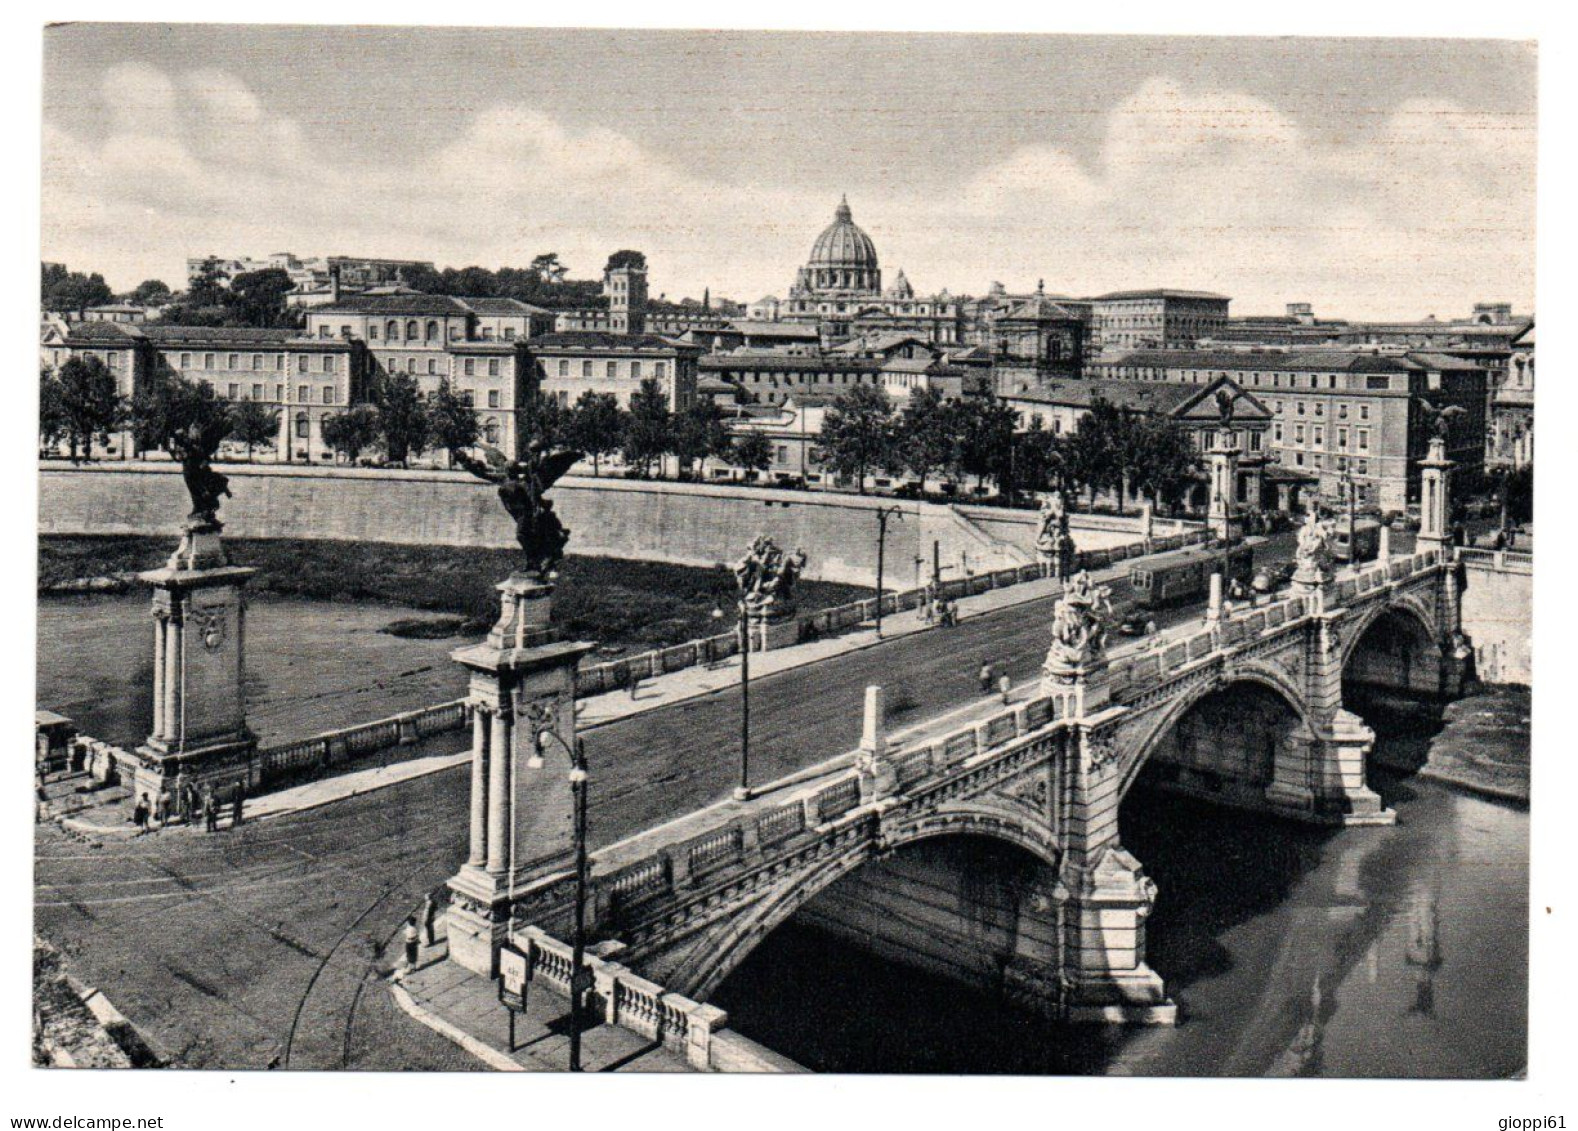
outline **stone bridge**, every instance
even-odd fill
[[[1095,656],[1072,671],[1054,663],[1026,699],[984,702],[891,738],[883,732],[880,688],[870,690],[861,749],[769,786],[748,801],[727,800],[598,851],[591,857],[586,921],[601,985],[622,973],[691,1005],[705,1001],[767,935],[796,914],[869,947],[962,977],[1049,1016],[1071,1020],[1169,1024],[1176,1014],[1161,979],[1146,963],[1145,934],[1156,886],[1120,841],[1119,806],[1136,781],[1309,822],[1382,825],[1394,819],[1366,782],[1373,733],[1352,709],[1363,693],[1436,699],[1457,694],[1465,657],[1452,552],[1436,540],[1422,539],[1423,550],[1300,582],[1276,601],[1233,610],[1214,605],[1203,620]],[[473,862],[453,883],[452,956],[489,972],[506,936],[535,963],[549,959],[541,939],[570,937],[575,876],[562,855],[482,884],[485,852],[474,843]]]

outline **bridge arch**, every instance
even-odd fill
[[[1415,595],[1407,594],[1367,610],[1357,620],[1341,645],[1337,668],[1344,686],[1344,700],[1353,692],[1376,691],[1408,698],[1439,699],[1446,690],[1448,650],[1431,609]]]
[[[1124,757],[1124,773],[1118,797],[1126,795],[1146,765],[1162,744],[1191,712],[1209,698],[1231,690],[1235,685],[1247,685],[1261,689],[1280,701],[1297,720],[1306,735],[1315,733],[1315,726],[1303,691],[1288,674],[1271,665],[1253,661],[1226,667],[1214,679],[1205,681],[1174,700],[1142,730],[1134,743],[1134,753]]]
[[[722,931],[669,979],[669,988],[706,1002],[724,980],[772,933],[813,900],[842,879],[901,848],[924,841],[950,837],[980,837],[1010,845],[1029,854],[1055,874],[1060,858],[1050,828],[1007,805],[973,801],[952,803],[883,830],[880,853],[873,853],[870,841],[862,841],[854,849],[804,870],[787,875],[774,891],[746,911],[722,925]]]

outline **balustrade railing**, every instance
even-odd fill
[[[714,1060],[714,1037],[727,1023],[727,1014],[717,1008],[668,991],[617,962],[587,953],[583,965],[590,978],[590,992],[582,1002],[604,1023],[621,1026],[643,1037],[682,1052],[690,1066],[704,1070],[718,1067]],[[511,940],[526,956],[527,981],[540,984],[566,999],[571,993],[573,960],[571,948],[535,926],[514,932]]]

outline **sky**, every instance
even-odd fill
[[[983,294],[991,282],[1073,296],[1160,285],[1228,293],[1234,314],[1277,313],[1287,301],[1311,301],[1322,316],[1393,318],[1465,316],[1477,300],[1534,308],[1536,47],[1520,41],[1008,35],[938,35],[74,24],[46,30],[43,130],[43,257],[102,274],[118,290],[152,277],[180,287],[187,256],[352,255],[429,259],[441,266],[524,266],[536,253],[556,251],[577,277],[595,277],[610,252],[627,246],[647,253],[653,295],[783,296],[843,194],[876,244],[887,279],[902,268],[919,293]]]

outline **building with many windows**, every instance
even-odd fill
[[[1499,467],[1520,468],[1532,464],[1534,457],[1534,414],[1535,330],[1532,321],[1511,341],[1512,352],[1503,374],[1494,381],[1495,387],[1491,395],[1488,462]]]
[[[57,368],[72,356],[97,356],[116,377],[120,394],[133,397],[152,374],[173,373],[210,384],[221,397],[233,402],[254,401],[277,413],[279,429],[273,455],[279,462],[326,461],[334,456],[322,439],[323,420],[366,398],[372,368],[368,352],[359,340],[306,338],[293,330],[146,325],[99,322],[74,324],[67,333],[47,332],[41,344],[44,364]],[[95,453],[111,458],[132,458],[138,455],[130,432],[122,432]]]
[[[1206,385],[1226,376],[1272,410],[1270,445],[1273,462],[1290,471],[1314,476],[1324,497],[1337,500],[1343,493],[1344,476],[1351,476],[1359,502],[1388,511],[1401,511],[1418,498],[1418,461],[1424,457],[1429,439],[1429,410],[1458,406],[1464,412],[1451,421],[1447,455],[1466,471],[1483,466],[1485,447],[1487,370],[1471,361],[1436,353],[1379,353],[1356,350],[1319,350],[1201,350],[1133,351],[1087,366],[1087,370],[1109,380]]]
[[[530,352],[543,392],[565,406],[573,405],[585,392],[612,393],[625,408],[644,380],[656,380],[668,398],[670,410],[682,411],[695,400],[700,349],[654,335],[582,331],[553,333],[530,342]]]
[[[1095,351],[1103,355],[1134,349],[1184,349],[1193,347],[1198,341],[1218,335],[1228,325],[1229,297],[1212,293],[1169,289],[1150,289],[1107,293],[1090,299],[1092,335]]]

